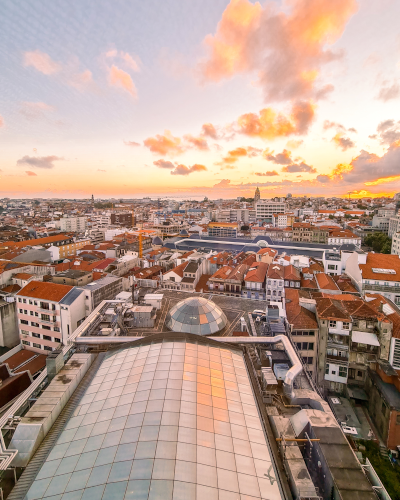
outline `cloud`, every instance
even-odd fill
[[[194,164],[193,166],[189,167],[186,166],[182,164],[178,164],[174,170],[170,172],[172,176],[173,175],[188,175],[195,172],[206,171],[207,169],[204,165],[198,164]]]
[[[239,133],[252,137],[258,137],[270,140],[280,137],[284,137],[292,135],[302,135],[307,133],[308,129],[312,122],[314,117],[314,105],[310,102],[297,102],[292,105],[291,110],[288,115],[282,113],[278,113],[271,108],[264,108],[258,114],[252,113],[247,113],[240,116],[237,120],[236,125]]]
[[[128,146],[135,147],[141,146],[140,145],[140,143],[133,141],[124,141],[124,144]]]
[[[61,69],[61,65],[51,59],[51,57],[47,54],[38,50],[34,51],[24,52],[23,63],[25,67],[30,66],[34,67],[38,71],[46,75],[51,75],[60,71]]]
[[[390,100],[397,99],[400,95],[400,86],[398,82],[394,82],[393,84],[389,85],[387,85],[387,84],[380,89],[378,95],[377,94],[377,99],[386,102]]]
[[[329,183],[331,181],[331,177],[330,179],[329,175],[318,175],[316,178],[317,181],[321,183]]]
[[[209,147],[207,141],[204,137],[196,137],[189,134],[188,134],[184,136],[184,138],[189,144],[193,145],[195,149],[204,150],[209,150]]]
[[[213,188],[220,187],[224,188],[225,187],[230,187],[230,185],[231,181],[228,179],[223,179],[218,182],[218,183],[213,186]]]
[[[137,98],[137,91],[131,77],[128,73],[114,65],[113,64],[109,70],[109,85],[121,88],[130,94],[133,98]]]
[[[54,107],[43,102],[22,102],[19,111],[19,113],[23,115],[27,120],[33,121],[39,119],[45,119],[47,118],[46,114],[49,112],[53,112],[55,109]]]
[[[236,166],[230,165],[225,165],[220,168],[221,172],[223,170],[233,170],[237,168]]]
[[[399,140],[400,138],[400,121],[396,123],[393,119],[389,119],[381,122],[377,127],[378,137],[376,134],[369,137],[375,139],[379,138],[381,145],[389,145]]]
[[[287,147],[291,149],[296,149],[300,147],[303,143],[305,141],[301,140],[289,140],[286,144]]]
[[[113,49],[105,53],[105,57],[108,58],[117,59],[121,62],[125,63],[125,65],[131,69],[136,72],[140,72],[140,60],[138,56],[134,56],[126,52],[120,51]]]
[[[332,139],[332,143],[333,142],[344,151],[348,149],[354,148],[356,145],[350,138],[346,137],[344,137],[341,133],[337,133]]]
[[[174,169],[175,167],[175,165],[171,162],[166,160],[160,159],[161,160],[154,161],[153,164],[159,168],[170,169]]]
[[[172,156],[184,153],[184,149],[181,143],[181,139],[178,137],[174,137],[169,130],[165,130],[163,135],[158,134],[154,137],[148,138],[143,141],[145,146],[149,148],[151,152],[162,155],[168,155]]]
[[[103,173],[107,171],[103,169],[97,169],[98,172],[103,172]]]
[[[346,129],[342,124],[335,122],[333,122],[329,120],[325,120],[323,124],[323,128],[324,130],[328,130],[332,128],[334,128],[337,130],[346,131]]]
[[[202,129],[202,135],[206,136],[204,137],[209,137],[215,140],[219,139],[217,131],[213,124],[209,123],[205,123],[207,124],[203,124]]]
[[[4,126],[4,120],[0,114],[0,128]]]
[[[311,173],[315,173],[317,172],[315,168],[303,162],[299,163],[293,163],[282,168],[282,172],[292,173],[303,172]]]
[[[37,174],[35,172],[31,171],[25,171],[25,173],[29,176],[37,176]]]
[[[340,38],[349,19],[355,12],[357,8],[356,0],[292,0],[286,4],[291,7],[290,11],[282,12],[278,10],[275,3],[270,1],[262,6],[257,2],[253,4],[248,0],[231,0],[223,13],[214,35],[208,34],[203,42],[208,56],[198,63],[198,70],[203,81],[218,82],[238,74],[257,73],[266,100],[283,101],[297,99],[318,99],[333,89],[333,85],[322,85],[318,75],[324,65],[341,57],[342,53],[336,53],[328,48]]]
[[[274,170],[272,171],[267,171],[263,173],[257,172],[255,172],[255,175],[258,176],[265,176],[269,177],[272,176],[276,176],[280,174]]]
[[[225,163],[232,163],[237,162],[240,157],[248,156],[247,155],[247,151],[244,147],[239,147],[235,149],[227,152],[227,155],[221,160]]]
[[[93,80],[92,72],[91,71],[87,69],[79,73],[79,72],[71,74],[67,80],[67,83],[73,87],[80,91],[84,91],[86,88],[94,83]]]
[[[267,160],[280,165],[289,165],[293,163],[294,163],[292,158],[291,157],[291,152],[288,150],[284,149],[282,153],[278,153],[278,154],[274,156],[273,152],[269,152],[268,148],[264,153],[264,156]]]
[[[32,167],[47,169],[51,169],[54,168],[54,161],[63,161],[64,158],[52,155],[53,156],[39,157],[31,157],[27,155],[17,161],[17,166],[24,165],[28,165]]]

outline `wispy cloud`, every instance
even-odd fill
[[[120,88],[129,93],[133,98],[137,98],[137,91],[132,79],[130,75],[125,71],[121,69],[114,65],[112,65],[109,71],[109,85]]]
[[[140,145],[140,143],[133,141],[124,141],[124,144],[128,146],[135,147],[141,146]]]
[[[28,165],[32,167],[40,168],[45,169],[50,169],[54,168],[54,161],[62,161],[65,159],[54,155],[50,155],[52,156],[38,157],[25,156],[18,160],[17,161],[17,166],[23,166]]]
[[[39,50],[29,51],[24,53],[23,60],[23,64],[27,67],[32,66],[38,71],[46,75],[51,75],[56,73],[60,71],[62,67],[59,63],[53,60],[48,54],[43,52]]]
[[[377,98],[379,100],[381,100],[385,102],[396,99],[400,97],[400,87],[399,82],[396,81],[391,84],[387,83],[386,83],[382,86],[378,93]]]
[[[19,113],[29,120],[32,121],[40,119],[47,119],[47,114],[52,112],[55,110],[54,106],[49,105],[43,102],[22,102],[20,106]]]
[[[185,176],[190,174],[196,172],[206,171],[208,169],[203,165],[199,164],[195,164],[190,167],[188,167],[182,164],[178,164],[175,169],[171,171],[171,175],[185,175]]]
[[[35,172],[31,171],[25,171],[25,173],[29,176],[37,176],[37,174]]]
[[[273,170],[274,171],[259,172],[255,172],[255,175],[258,176],[267,176],[265,177],[277,176],[279,175],[277,171]]]

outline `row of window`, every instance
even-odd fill
[[[339,366],[338,376],[343,377],[347,377],[347,367],[341,366]],[[329,364],[327,364],[325,374],[327,375],[331,374],[332,375],[336,375],[337,373],[336,368],[330,372],[329,371]]]
[[[42,339],[54,342],[61,342],[61,339],[56,337],[52,337],[47,335],[42,334],[42,335],[35,332],[31,332],[26,330],[21,330],[21,334],[31,336],[37,338],[42,338]]]
[[[302,350],[314,350],[314,342],[296,342],[296,345],[297,349]]]
[[[45,314],[41,314],[40,316],[43,321],[51,321],[56,322],[57,318],[56,316],[52,316],[52,320],[50,317],[50,315]],[[39,312],[29,311],[29,313],[32,317],[33,316],[39,317]],[[23,314],[28,315],[28,310],[19,309],[19,313]]]
[[[293,330],[291,333],[292,336],[315,336],[315,331],[307,331],[297,330]]]
[[[334,320],[330,320],[329,323],[329,328],[336,328],[338,322]],[[348,322],[342,322],[342,329],[345,330],[349,330],[350,328],[350,323]]]
[[[51,310],[55,310],[56,308],[55,304],[50,304],[47,302],[41,302],[33,300],[22,298],[18,298],[18,302],[21,303],[28,303],[31,305],[39,306],[40,308],[45,309]]]
[[[40,328],[47,330],[52,330],[51,326],[47,325],[40,324],[35,322],[31,322],[30,324],[35,327]],[[29,325],[29,322],[26,320],[22,320],[21,318],[20,323],[20,324],[25,325]],[[60,328],[56,326],[54,326],[53,329],[56,332],[60,332]]]
[[[32,347],[38,348],[39,349],[43,349],[48,351],[52,351],[53,349],[52,347],[36,343],[32,343]],[[22,339],[22,344],[29,346],[31,346],[31,343],[27,341],[23,340]]]

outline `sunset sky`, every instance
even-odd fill
[[[257,2],[246,0],[44,0],[38,3],[24,0],[2,0],[0,20],[0,197],[51,197],[88,198],[160,196],[227,198],[252,195],[258,184],[263,198],[285,194],[375,196],[400,192],[400,2],[396,0],[272,0]]]

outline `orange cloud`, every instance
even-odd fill
[[[286,144],[287,147],[291,149],[295,149],[299,148],[304,141],[302,140],[289,140]]]
[[[207,124],[203,124],[202,129],[202,134],[207,137],[209,137],[215,140],[218,139],[218,134],[216,129],[213,124],[209,123],[205,123]]]
[[[356,0],[289,0],[285,3],[291,9],[287,12],[278,11],[275,3],[269,2],[262,6],[258,2],[254,4],[247,0],[231,0],[223,13],[214,35],[208,35],[204,41],[208,56],[198,64],[198,68],[203,80],[217,82],[240,73],[256,72],[267,100],[277,100],[319,98],[334,88],[330,85],[319,86],[319,74],[322,66],[340,56],[326,48],[339,39],[348,21],[357,8]]]
[[[140,70],[139,64],[140,60],[137,56],[133,56],[130,54],[126,52],[120,51],[114,49],[106,52],[105,55],[106,58],[111,58],[113,59],[118,58],[119,60],[124,62],[126,66],[127,66],[131,69],[136,72],[139,72]]]
[[[132,97],[137,98],[137,91],[135,86],[130,75],[126,72],[114,65],[112,65],[109,71],[109,85],[119,87],[128,92]]]
[[[305,134],[313,120],[315,107],[311,102],[298,102],[293,104],[290,114],[286,115],[277,112],[270,108],[265,108],[261,110],[259,114],[251,113],[244,114],[239,117],[237,121],[239,132],[248,136],[257,137],[270,140],[280,137]]]
[[[25,171],[25,173],[29,176],[37,176],[37,174],[35,172],[31,171]]]
[[[354,148],[356,145],[350,138],[346,137],[344,137],[342,133],[338,132],[332,139],[332,143],[333,142],[344,151],[348,149]]]
[[[265,176],[269,177],[271,176],[275,176],[279,175],[277,171],[276,173],[275,169],[274,171],[267,171],[263,173],[257,172],[255,172],[255,175],[258,176]]]
[[[391,176],[387,177],[379,178],[373,181],[365,182],[365,185],[368,186],[372,186],[379,185],[384,183],[395,182],[400,180],[400,175],[396,175],[398,176]]]
[[[38,71],[46,75],[50,75],[56,73],[61,70],[61,65],[51,59],[51,57],[47,54],[38,50],[35,51],[25,52],[23,62],[24,66],[32,66]]]
[[[89,70],[85,70],[80,73],[76,73],[71,75],[68,80],[68,84],[80,91],[83,91],[89,85],[93,84],[93,79],[92,72]]]
[[[189,134],[188,134],[184,136],[184,138],[189,144],[193,145],[196,149],[203,150],[208,150],[209,148],[207,141],[204,137],[196,137]]]
[[[222,161],[225,163],[233,163],[237,161],[239,157],[247,156],[247,151],[245,148],[239,147],[235,149],[230,151],[229,151]]]
[[[207,169],[204,165],[198,164],[194,164],[193,166],[189,167],[186,166],[182,164],[178,164],[175,169],[171,171],[171,175],[188,175],[195,172],[206,171]]]
[[[155,137],[151,137],[144,140],[144,145],[150,149],[154,153],[162,155],[167,155],[174,156],[183,153],[184,149],[181,143],[181,139],[172,135],[170,131],[166,130],[163,135],[159,134],[158,133]]]

